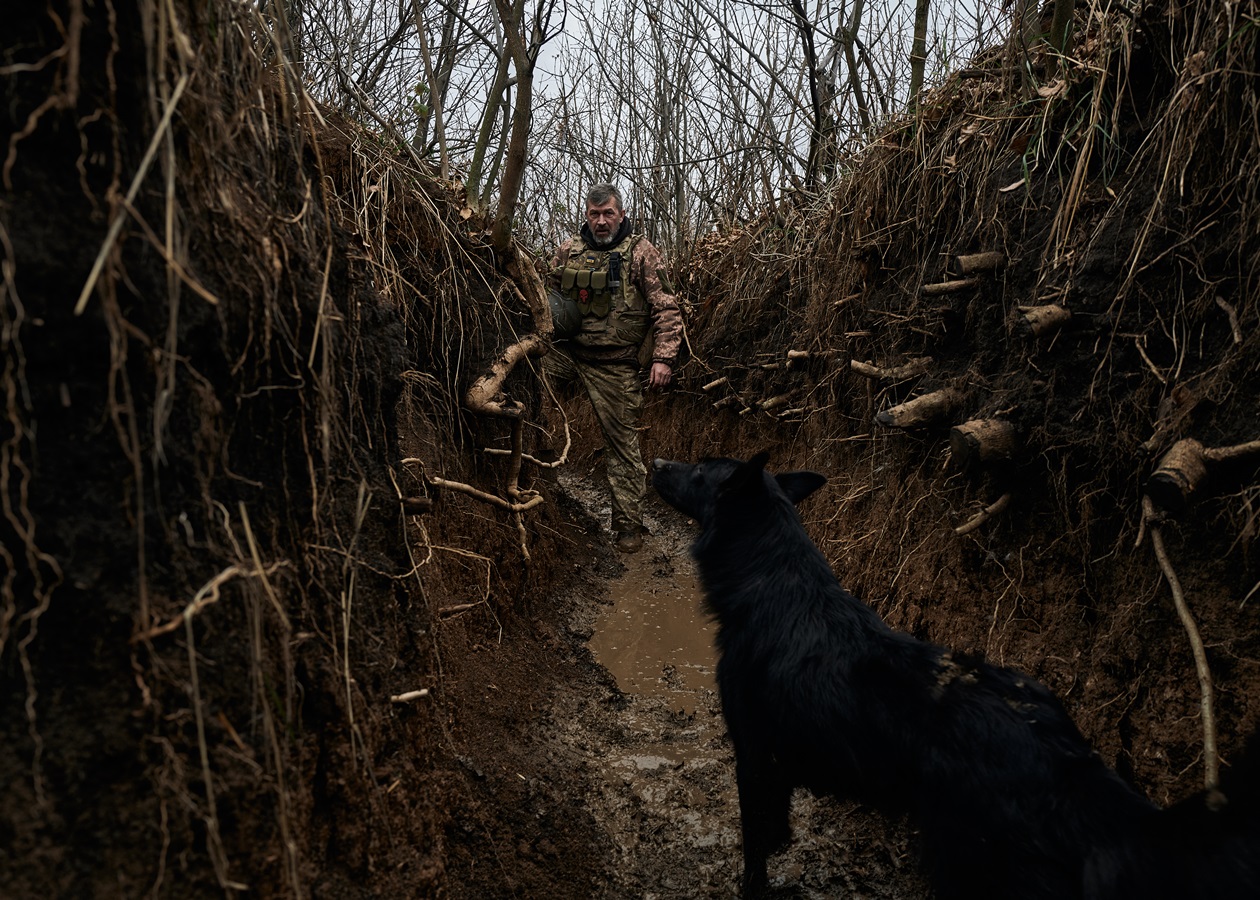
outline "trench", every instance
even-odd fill
[[[645,546],[636,554],[617,554],[620,572],[608,580],[588,644],[593,658],[615,681],[620,697],[614,718],[614,740],[593,745],[600,796],[593,799],[594,812],[617,846],[617,873],[606,897],[736,897],[740,840],[733,760],[716,692],[714,626],[703,611],[701,589],[687,548],[693,535],[693,525],[650,496],[645,513]],[[601,496],[601,485],[582,484],[585,503]]]

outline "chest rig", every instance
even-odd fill
[[[586,248],[578,238],[571,243],[572,250],[561,274],[560,291],[575,304],[581,315],[581,325],[573,340],[580,346],[598,349],[639,346],[647,335],[649,315],[646,301],[632,282],[632,249],[639,239],[639,235],[631,235],[607,251]]]

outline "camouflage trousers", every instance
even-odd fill
[[[607,445],[606,466],[611,495],[613,533],[638,532],[642,522],[642,504],[646,482],[646,468],[641,455],[638,430],[643,400],[643,393],[638,366],[634,362],[595,364],[575,359],[563,345],[556,344],[542,360],[543,372],[555,388],[573,381],[580,382],[589,397]]]

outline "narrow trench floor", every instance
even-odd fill
[[[588,795],[581,802],[608,836],[616,856],[606,864],[603,898],[654,900],[737,896],[742,864],[733,757],[713,681],[713,627],[704,613],[688,547],[695,527],[649,492],[644,547],[637,554],[619,555],[604,596],[579,605],[569,629],[586,637],[595,662],[606,667],[617,686],[604,696],[559,692],[547,716],[565,756],[587,770]],[[906,830],[852,805],[797,792],[793,801],[793,839],[788,848],[771,858],[770,873],[774,898],[887,898],[918,900],[927,894],[915,870]],[[560,486],[598,521],[608,520],[606,492],[598,476],[562,478]]]

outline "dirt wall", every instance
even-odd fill
[[[0,421],[0,775],[0,881],[12,896],[218,895],[247,888],[260,896],[582,896],[611,853],[555,754],[539,699],[566,686],[601,687],[567,622],[568,603],[590,602],[607,565],[598,522],[557,501],[517,518],[435,478],[505,497],[510,424],[467,414],[461,399],[484,363],[531,324],[458,188],[413,164],[395,141],[311,103],[285,69],[283,29],[238,5],[167,5],[22,2],[6,19],[2,194],[4,419]],[[1002,52],[978,61],[853,159],[826,198],[788,201],[749,228],[705,240],[685,270],[694,357],[673,391],[648,403],[645,456],[772,453],[774,466],[819,468],[831,482],[802,512],[845,583],[900,628],[1028,670],[1054,688],[1110,761],[1159,801],[1189,793],[1202,775],[1196,669],[1142,524],[1141,503],[1151,470],[1179,437],[1227,447],[1257,438],[1255,171],[1255,35],[1224,5],[1165,2],[1082,22],[1079,66],[1034,54],[1027,82]],[[1225,761],[1258,717],[1254,462],[1224,464],[1185,514],[1159,526],[1207,648]],[[1019,438],[1010,459],[963,469],[950,443],[951,427],[973,418],[1007,420]],[[526,370],[506,386],[526,406],[531,449],[559,451],[565,439]],[[950,416],[915,429],[887,428],[875,418],[907,400],[945,388],[958,394]],[[1069,309],[1069,326],[1029,338],[1021,307]],[[573,460],[589,470],[597,437],[578,406]],[[1004,264],[968,276],[958,256],[1000,250]],[[964,535],[954,530],[1008,494],[1006,509]],[[527,468],[522,486],[556,498],[545,471]],[[883,378],[858,375],[853,361],[884,369]],[[923,288],[974,276],[961,290]],[[928,357],[916,375],[889,371]]]
[[[1015,76],[1009,55],[997,50],[929,95],[918,116],[896,123],[858,157],[828,197],[810,204],[787,202],[759,222],[703,240],[690,266],[691,339],[695,354],[672,400],[651,407],[648,455],[748,455],[769,447],[775,466],[818,468],[831,482],[802,512],[845,583],[899,628],[1023,668],[1050,684],[1110,761],[1162,803],[1201,786],[1204,766],[1199,684],[1190,646],[1143,524],[1142,499],[1162,456],[1182,437],[1220,448],[1254,441],[1259,432],[1254,181],[1257,135],[1237,118],[1254,100],[1255,37],[1221,7],[1170,3],[1146,5],[1139,16],[1090,16],[1077,45],[1088,66],[1033,53],[1028,85]],[[1158,526],[1205,643],[1215,690],[1216,727],[1225,758],[1236,752],[1260,715],[1254,538],[1256,456],[1221,465],[1187,512]],[[977,419],[1004,422],[1015,437],[980,464],[969,464],[957,427]],[[954,398],[941,415],[912,427],[883,425],[906,401],[943,391]],[[1037,335],[1027,313],[1052,308],[1069,322]],[[999,500],[1006,509],[964,534],[955,531]],[[968,255],[998,253],[999,265],[968,272]]]
[[[521,626],[520,597],[549,588],[553,539],[544,531],[525,566],[513,517],[470,499],[435,496],[431,475],[502,491],[506,463],[470,452],[507,434],[460,411],[460,400],[479,367],[524,322],[484,240],[460,219],[459,189],[400,159],[397,147],[309,99],[286,67],[282,24],[241,5],[64,2],[5,9],[0,217],[3,417],[0,429],[0,779],[0,896],[43,896],[443,896],[462,832],[446,830],[478,794],[458,760],[457,701],[447,695],[435,625],[449,607],[479,607],[445,626],[448,639],[492,643]],[[423,528],[402,499],[432,504]],[[390,702],[412,691],[428,692],[417,702]]]

